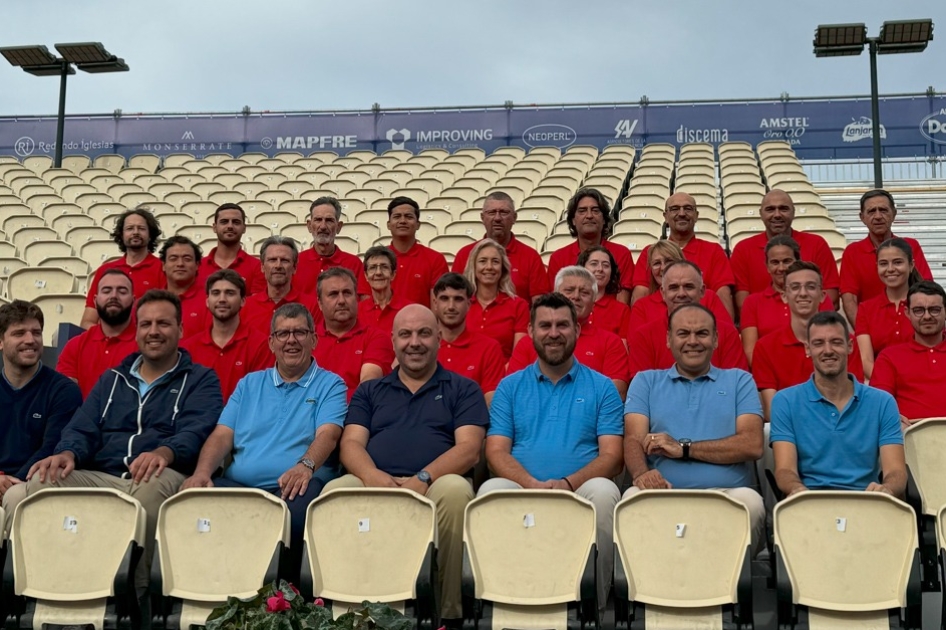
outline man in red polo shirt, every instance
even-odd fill
[[[762,337],[757,343],[753,352],[752,372],[759,390],[766,422],[768,422],[772,399],[778,391],[808,381],[814,368],[806,346],[808,335],[808,321],[819,312],[824,295],[820,270],[815,263],[803,260],[794,262],[785,272],[785,299],[791,315],[790,323]],[[864,380],[862,365],[857,345],[852,338],[853,350],[848,359],[848,370],[860,381]]]
[[[616,296],[619,301],[629,303],[633,286],[634,264],[629,250],[623,245],[608,241],[614,221],[609,202],[601,192],[593,188],[580,188],[568,202],[566,210],[566,219],[570,234],[577,240],[557,250],[551,255],[548,267],[548,277],[553,284],[559,270],[567,266],[576,265],[580,253],[591,247],[601,245],[607,248],[614,257],[620,272],[622,289]]]
[[[863,194],[860,200],[859,218],[868,229],[868,236],[862,240],[849,244],[842,255],[840,277],[840,289],[842,306],[845,314],[850,322],[856,322],[858,304],[881,294],[885,287],[879,276],[877,266],[877,249],[881,243],[894,237],[891,227],[897,215],[897,211],[892,195],[883,189],[874,189]],[[901,236],[910,246],[913,254],[915,268],[922,278],[932,281],[932,273],[918,240]]]
[[[665,314],[647,324],[632,331],[628,339],[629,359],[631,379],[641,370],[666,369],[674,365],[675,361],[668,344],[669,315]],[[699,268],[693,263],[685,260],[671,263],[664,271],[661,290],[667,313],[672,313],[675,309],[687,304],[699,304],[705,292]],[[718,336],[717,345],[712,357],[712,365],[724,369],[738,368],[748,371],[748,365],[738,333],[732,324],[717,318],[716,323]]]
[[[668,239],[680,247],[685,258],[696,264],[703,273],[703,279],[705,286],[715,292],[732,319],[734,312],[732,288],[735,282],[728,257],[719,243],[697,238],[695,234],[695,226],[700,213],[695,200],[691,195],[684,193],[677,193],[670,196],[665,203],[664,219],[669,227]],[[632,304],[636,304],[637,300],[647,296],[650,290],[651,270],[648,264],[649,245],[643,249],[634,268]]]
[[[349,269],[359,280],[359,295],[370,295],[370,290],[364,278],[362,263],[358,256],[342,251],[334,242],[343,225],[341,218],[342,210],[341,205],[335,197],[323,196],[312,202],[306,224],[308,230],[312,237],[312,246],[299,254],[298,267],[294,281],[297,287],[303,292],[315,294],[318,276],[325,270],[332,267],[343,267]]]
[[[611,379],[620,396],[624,399],[630,380],[627,350],[622,340],[616,335],[602,328],[592,325],[589,321],[597,295],[597,283],[589,271],[582,267],[575,265],[562,268],[556,276],[555,291],[565,296],[574,304],[580,329],[574,356],[580,363]],[[525,368],[535,362],[538,356],[532,338],[525,336],[517,344],[507,367],[507,375]]]
[[[273,365],[274,357],[270,349],[268,335],[263,332],[251,329],[240,317],[241,310],[245,302],[246,286],[244,279],[234,269],[223,269],[212,273],[205,283],[206,307],[212,317],[211,324],[181,342],[181,347],[190,352],[193,361],[214,370],[220,381],[224,404],[228,400],[242,377],[251,372],[265,369]]]
[[[514,201],[506,192],[495,191],[486,196],[481,214],[481,218],[486,230],[484,238],[491,238],[504,247],[511,264],[511,277],[518,296],[528,301],[537,296],[548,292],[551,286],[545,266],[538,252],[515,237],[512,230],[517,218]],[[460,249],[455,258],[452,267],[453,272],[463,274],[471,251],[477,243],[471,243]]]
[[[421,244],[416,239],[416,233],[420,224],[418,203],[409,197],[401,196],[393,199],[387,206],[388,219],[387,226],[392,236],[392,240],[389,246],[397,258],[398,267],[392,283],[394,294],[401,296],[405,301],[430,307],[430,291],[438,278],[449,271],[446,260],[443,254]]]
[[[175,235],[165,241],[159,255],[164,267],[167,287],[170,292],[177,296],[181,303],[182,313],[182,339],[198,332],[208,325],[209,313],[207,308],[205,292],[198,280],[198,274],[202,253],[200,247],[188,238]]]
[[[304,305],[312,314],[316,322],[320,321],[321,315],[316,297],[312,294],[303,293],[292,284],[298,259],[297,243],[291,238],[280,236],[271,236],[263,241],[260,246],[260,254],[264,276],[266,280],[266,289],[247,298],[242,313],[242,318],[253,330],[269,334],[273,314],[278,307],[285,303],[295,302]]]
[[[259,258],[244,250],[241,243],[242,238],[246,231],[246,216],[242,207],[235,203],[223,203],[215,210],[212,228],[217,238],[216,246],[202,259],[198,276],[198,282],[202,288],[211,274],[222,269],[233,269],[245,280],[248,295],[265,290],[265,282]]]
[[[131,278],[133,285],[133,294],[136,299],[151,289],[160,289],[165,287],[165,279],[162,262],[153,254],[157,247],[158,239],[162,233],[158,223],[150,211],[142,206],[120,214],[116,221],[111,235],[123,256],[104,263],[96,270],[87,294],[86,307],[79,326],[87,329],[98,321],[98,315],[94,302],[98,289],[98,283],[104,272],[109,269],[121,269]]]
[[[56,370],[77,383],[84,399],[104,372],[120,364],[122,360],[130,354],[138,351],[135,327],[132,320],[134,302],[133,283],[127,273],[120,269],[107,269],[100,278],[95,299],[98,322],[81,334],[69,340],[63,348],[58,359]]]
[[[771,277],[767,270],[765,248],[771,238],[780,234],[788,235],[799,244],[802,260],[811,261],[817,264],[824,279],[824,290],[837,309],[839,302],[838,290],[840,283],[835,258],[825,239],[818,235],[796,231],[791,228],[795,213],[793,202],[785,191],[774,189],[764,196],[760,209],[760,217],[765,228],[763,232],[740,241],[732,251],[731,264],[736,283],[736,307],[740,308],[748,294],[763,292],[771,283]]]
[[[458,273],[449,273],[442,276],[435,285],[433,291],[432,311],[437,318],[441,339],[438,361],[446,369],[473,380],[479,385],[489,406],[496,387],[503,376],[506,361],[499,344],[495,339],[468,329],[466,325],[466,317],[470,307],[474,288],[463,275]]]
[[[316,284],[319,302],[324,319],[316,325],[317,344],[314,352],[317,363],[322,367],[340,376],[346,383],[349,401],[360,383],[382,377],[390,372],[395,358],[392,340],[376,328],[366,326],[358,322],[358,303],[355,276],[347,268],[333,267],[321,273]]]
[[[901,423],[904,429],[919,420],[932,417],[946,417],[946,397],[942,393],[946,385],[946,342],[943,337],[946,326],[946,291],[937,283],[930,281],[920,281],[911,286],[907,298],[908,314],[915,332],[914,338],[910,341],[889,346],[882,351],[875,362],[870,385],[888,392],[895,398],[900,413]]]

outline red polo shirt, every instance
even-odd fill
[[[882,293],[859,304],[854,328],[856,336],[869,335],[875,358],[885,348],[892,345],[902,343],[914,338],[915,332],[907,313],[906,301],[895,303],[891,302],[884,291]]]
[[[150,252],[141,262],[133,266],[127,264],[125,256],[105,262],[96,270],[88,291],[86,301],[86,307],[95,308],[94,298],[97,292],[99,280],[105,271],[111,269],[119,269],[129,275],[133,284],[133,292],[135,299],[140,298],[147,291],[153,289],[163,289],[167,286],[162,261]]]
[[[484,393],[494,392],[504,374],[504,366],[507,360],[503,354],[497,341],[484,335],[465,329],[452,343],[442,339],[438,353],[438,360],[441,366],[448,370],[477,382]]]
[[[656,319],[663,320],[666,326],[668,318],[668,309],[661,293],[658,291],[636,301],[631,308],[629,324],[629,331],[632,332],[648,325]],[[732,325],[734,321],[714,290],[706,289],[700,301],[701,305],[712,311],[719,323],[723,322]]]
[[[776,331],[759,339],[754,349],[753,356],[752,373],[759,390],[772,389],[779,391],[802,383],[811,378],[813,371],[812,359],[806,355],[804,344],[796,338],[790,323]],[[864,378],[860,354],[856,343],[853,343],[853,352],[848,358],[848,372],[854,375],[862,383]]]
[[[511,277],[518,296],[528,301],[536,296],[548,293],[551,289],[547,272],[541,257],[537,251],[519,240],[513,235],[505,249],[511,265]],[[471,243],[460,249],[455,258],[452,267],[453,272],[463,274],[469,258],[470,253],[477,243]]]
[[[266,283],[259,258],[245,251],[241,247],[235,259],[228,268],[238,273],[245,280],[247,296],[266,290]],[[206,279],[215,272],[224,269],[216,263],[215,258],[217,247],[215,247],[201,259],[198,275],[198,282],[202,291],[206,293]]]
[[[946,380],[946,341],[932,348],[920,344],[914,338],[906,342],[887,347],[877,358],[873,370],[870,385],[888,392],[895,398],[901,414],[910,419],[916,419],[946,416],[946,397],[942,393]]]
[[[362,365],[373,364],[380,367],[384,375],[390,373],[395,357],[391,339],[376,329],[356,323],[355,327],[340,336],[328,332],[323,321],[318,324],[316,331],[318,342],[314,352],[317,363],[322,367],[338,375],[344,380],[348,390],[349,401],[360,383]]]
[[[764,231],[739,242],[732,251],[731,264],[735,279],[736,290],[756,293],[764,291],[771,283],[771,277],[766,266],[765,249],[768,239]],[[821,271],[824,289],[838,289],[840,285],[837,263],[831,250],[824,238],[818,235],[792,230],[790,235],[800,246],[801,259],[816,263]]]
[[[136,340],[136,325],[133,317],[124,330],[116,336],[106,337],[99,322],[84,332],[68,341],[59,355],[56,370],[65,376],[77,380],[84,400],[102,374],[121,363],[124,358],[139,350]]]
[[[627,351],[621,339],[612,333],[587,323],[582,325],[573,356],[583,365],[611,379],[629,383],[631,377],[629,373]],[[536,361],[537,357],[532,338],[524,337],[517,345],[507,367],[507,375],[523,369]]]
[[[750,294],[746,299],[740,312],[740,323],[742,330],[752,327],[758,328],[758,339],[781,328],[790,323],[791,314],[788,305],[783,301],[781,293],[776,290],[771,285],[762,292]],[[830,297],[826,296],[819,307],[819,311],[826,311],[835,310]]]
[[[735,281],[729,259],[721,246],[717,243],[694,237],[681,249],[685,259],[697,265],[702,272],[705,286],[715,291],[723,287],[735,285]],[[648,261],[649,245],[642,250],[634,269],[633,286],[649,287],[652,274]]]
[[[293,282],[301,291],[316,295],[317,281],[320,274],[327,269],[334,267],[343,267],[353,272],[357,282],[357,292],[361,295],[370,295],[371,291],[366,279],[363,265],[361,259],[356,256],[343,251],[336,245],[334,253],[329,256],[322,256],[312,247],[300,252],[296,272],[293,278]]]
[[[292,286],[289,292],[281,301],[275,302],[269,297],[267,291],[260,292],[246,298],[245,304],[240,313],[241,321],[245,322],[251,329],[269,335],[271,329],[272,317],[276,309],[284,304],[294,302],[302,304],[312,314],[316,324],[322,320],[322,314],[318,302],[314,294],[304,294]]]
[[[877,268],[876,248],[868,235],[865,239],[849,244],[845,249],[842,255],[840,277],[840,292],[852,294],[857,297],[858,302],[863,302],[885,292],[885,287],[879,276]],[[932,280],[932,273],[919,242],[913,238],[899,237],[906,241],[912,249],[915,267],[923,279]]]
[[[396,294],[392,295],[392,299],[383,309],[378,307],[371,297],[369,292],[369,297],[359,302],[358,307],[358,320],[362,325],[373,327],[381,331],[390,338],[393,330],[393,320],[398,311],[409,303],[399,298]]]
[[[181,343],[181,347],[189,352],[194,362],[214,370],[220,381],[224,404],[228,400],[240,380],[248,373],[269,368],[274,365],[274,357],[269,347],[268,335],[252,329],[242,320],[232,338],[222,348],[215,343],[212,337],[210,324]]]
[[[621,284],[622,288],[632,291],[633,285],[634,264],[630,251],[623,245],[604,240],[600,243],[609,250],[613,256],[620,272]],[[577,239],[571,243],[557,250],[551,255],[548,267],[548,275],[550,284],[554,290],[555,275],[564,267],[576,265],[580,252]]]
[[[651,322],[645,326],[631,331],[629,341],[629,358],[631,377],[644,370],[666,369],[674,365],[675,361],[668,345],[668,323],[665,317]],[[748,371],[748,364],[739,335],[733,325],[723,321],[717,321],[718,345],[712,356],[712,365],[723,369],[738,368]]]
[[[527,334],[529,321],[529,303],[519,297],[512,297],[500,291],[494,301],[484,308],[474,295],[466,319],[466,325],[469,330],[483,334],[495,340],[500,344],[503,354],[507,359],[512,355],[515,335],[519,333]]]
[[[628,332],[632,309],[627,305],[617,300],[614,295],[606,295],[597,300],[588,319],[588,323],[615,334],[621,339],[626,339]]]
[[[211,325],[211,315],[206,306],[206,295],[198,280],[193,284],[187,291],[178,296],[181,302],[182,312],[182,323],[183,333],[182,338],[186,338],[198,333],[206,327]]]
[[[389,249],[394,253],[397,259],[398,269],[392,283],[392,289],[395,294],[401,295],[406,302],[420,304],[429,308],[431,303],[430,293],[437,280],[445,273],[449,271],[445,257],[440,253],[415,241],[414,245],[405,253],[399,252],[393,245],[389,245]]]

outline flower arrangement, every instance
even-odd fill
[[[351,610],[336,619],[320,598],[312,602],[306,602],[297,589],[285,580],[268,584],[260,589],[255,597],[243,600],[231,596],[225,604],[214,609],[209,616],[206,625],[206,630],[413,630],[414,621],[385,604],[362,602],[362,608]]]

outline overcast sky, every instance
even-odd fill
[[[234,112],[248,104],[253,110],[368,109],[374,102],[390,108],[500,104],[509,99],[518,104],[637,101],[644,94],[652,101],[729,98],[865,94],[869,92],[868,56],[816,59],[810,50],[814,29],[818,23],[864,22],[873,36],[885,20],[931,17],[936,25],[936,37],[925,53],[879,57],[880,93],[924,92],[928,86],[946,92],[946,0],[796,0],[790,3],[767,0],[312,0],[161,0],[156,2],[100,0],[0,0],[0,45],[45,44],[99,40],[131,66],[130,73],[70,76],[66,113],[139,112]],[[0,61],[0,115],[55,114],[59,80],[33,77]]]

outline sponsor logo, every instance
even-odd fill
[[[554,146],[560,149],[564,149],[574,144],[577,138],[577,134],[574,129],[566,125],[550,123],[532,126],[524,131],[522,137],[524,143],[531,148],[539,146]]]
[[[277,150],[304,149],[349,148],[356,148],[358,140],[356,135],[333,135],[329,136],[290,136],[276,137],[275,144]],[[264,137],[259,144],[265,149],[272,148],[274,142],[272,138]]]
[[[25,136],[16,140],[14,146],[14,150],[17,155],[21,157],[25,157],[31,155],[35,149],[35,142],[31,137]]]
[[[615,133],[615,138],[631,139],[639,122],[639,119],[623,119],[618,121],[614,129]]]
[[[768,140],[782,140],[788,142],[792,145],[800,145],[800,139],[805,133],[809,125],[809,117],[782,117],[780,118],[764,118],[760,120],[759,128],[764,130],[763,137]]]
[[[192,131],[188,130],[189,131],[185,131],[181,138],[181,140],[188,140],[192,141],[195,139],[194,135]]]
[[[942,109],[938,112],[932,113],[923,119],[920,124],[920,130],[923,136],[934,143],[942,144],[946,144],[946,109]]]
[[[155,152],[160,152],[164,151],[169,152],[183,151],[194,152],[196,157],[203,157],[198,152],[209,151],[232,150],[232,142],[200,143],[179,142],[177,143],[143,143],[141,146],[144,151]],[[109,143],[109,149],[112,144]]]
[[[404,150],[406,142],[410,141],[411,137],[411,131],[405,128],[406,129],[389,129],[386,133],[386,138],[391,144],[393,150]]]
[[[17,139],[13,146],[15,154],[22,158],[30,156],[35,152],[47,154],[51,154],[55,152],[55,142],[35,141],[32,137],[24,136]],[[62,146],[64,151],[80,151],[87,152],[95,150],[114,150],[114,143],[106,141],[91,141],[83,139],[76,141],[64,142]]]
[[[718,143],[728,141],[728,129],[712,128],[714,129],[692,129],[681,125],[676,132],[676,139],[678,143],[698,142],[705,143]]]
[[[842,135],[843,141],[849,143],[872,138],[872,133],[873,123],[870,117],[862,116],[845,126]],[[884,125],[880,123],[879,127],[880,137],[886,139],[886,131]]]

